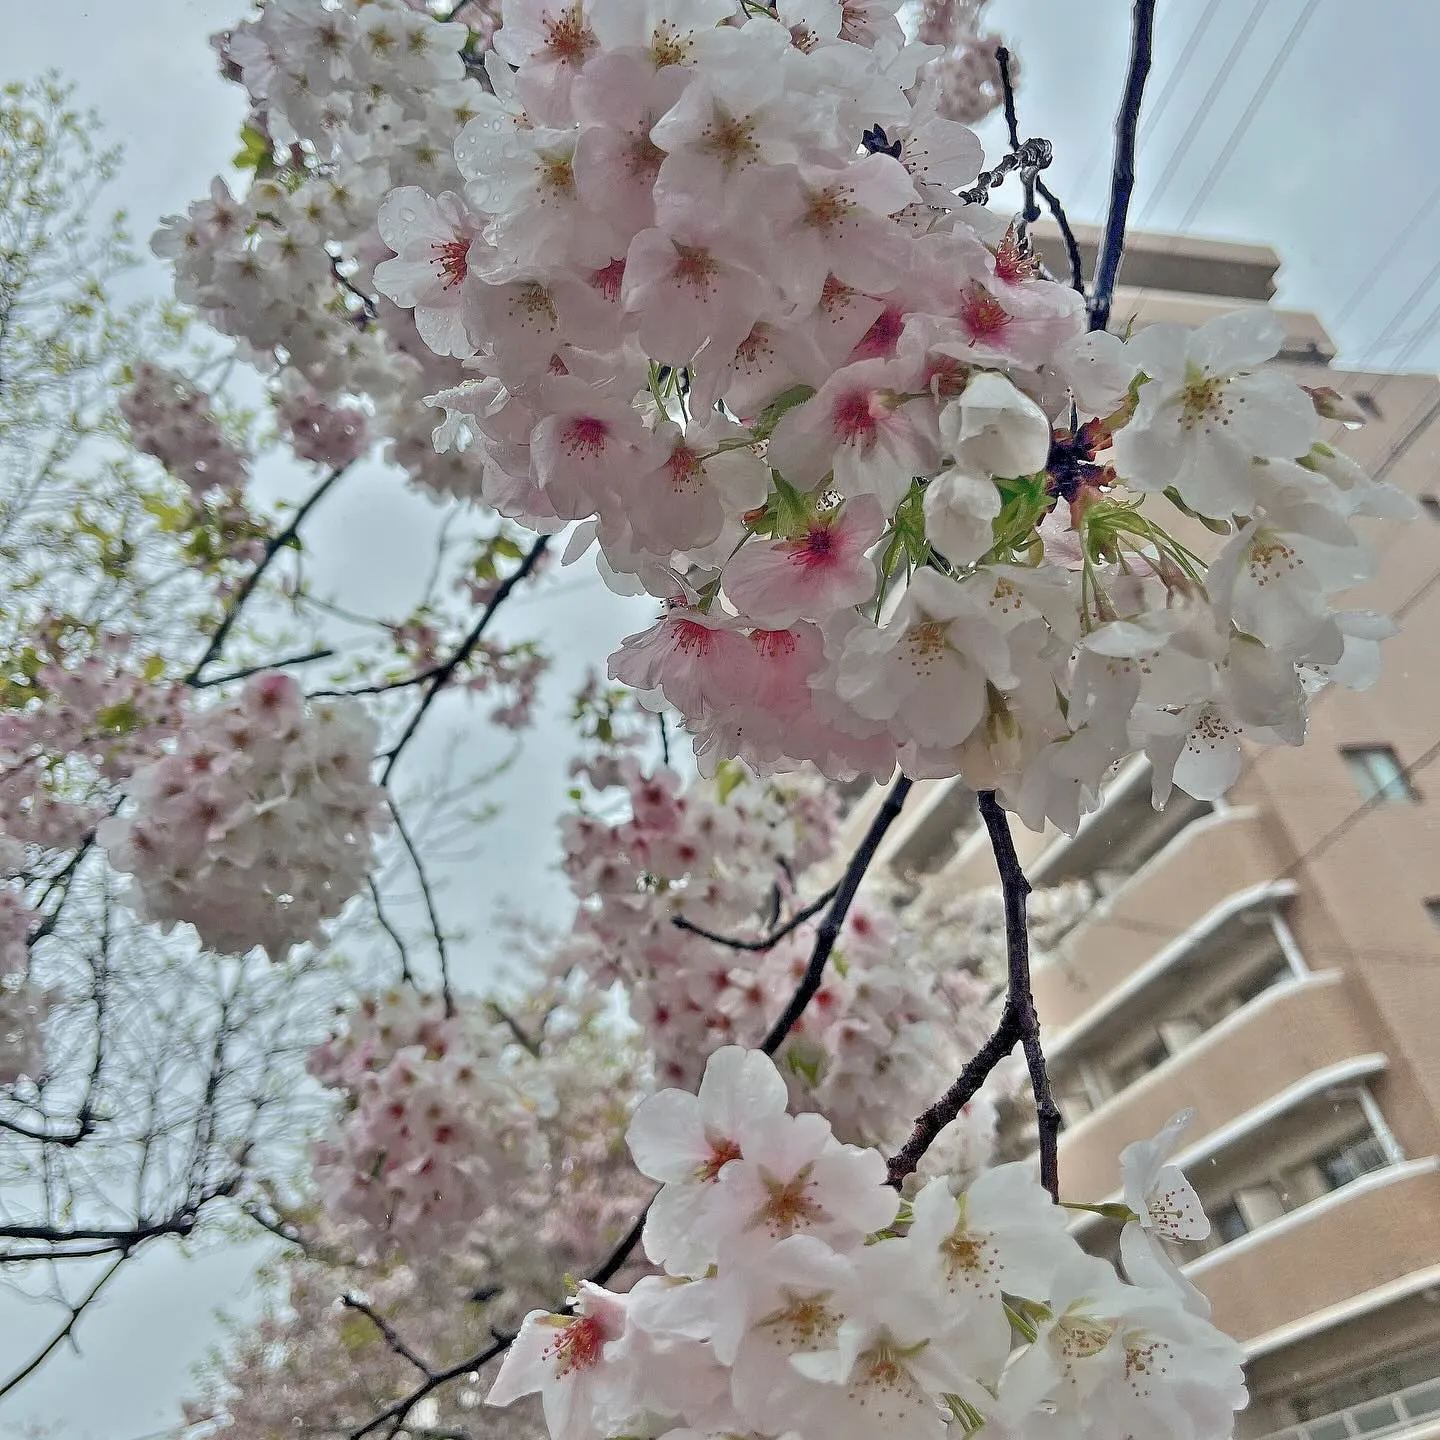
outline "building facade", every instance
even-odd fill
[[[1422,519],[1373,530],[1380,574],[1348,602],[1397,616],[1378,685],[1359,695],[1334,686],[1315,701],[1307,745],[1253,752],[1223,803],[1199,803],[1177,793],[1163,813],[1152,810],[1144,759],[1129,762],[1075,838],[1015,830],[1033,884],[1087,881],[1095,900],[1033,980],[1057,1097],[1065,1115],[1058,1160],[1066,1199],[1119,1200],[1118,1153],[1131,1140],[1150,1137],[1177,1110],[1196,1109],[1179,1158],[1213,1221],[1210,1242],[1188,1250],[1187,1275],[1212,1298],[1216,1322],[1246,1346],[1252,1401],[1238,1434],[1319,1440],[1364,1436],[1440,1437],[1440,647],[1440,384],[1434,376],[1349,373],[1332,368],[1333,345],[1315,315],[1280,311],[1289,339],[1279,362],[1304,384],[1330,386],[1357,403],[1368,423],[1324,437],[1421,501]],[[1263,248],[1140,235],[1127,253],[1114,323],[1176,319],[1190,324],[1271,297],[1279,257]],[[971,793],[956,781],[920,784],[878,858],[935,893],[997,882]],[[1076,1233],[1099,1253],[1112,1251],[1114,1226],[1089,1216]],[[1004,1137],[1011,1155],[1034,1148],[1033,1119]],[[1051,268],[1063,274],[1059,246],[1040,238]],[[855,807],[858,826],[876,802],[867,795]],[[1094,234],[1080,236],[1093,259]]]

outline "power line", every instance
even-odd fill
[[[1179,228],[1183,231],[1193,220],[1231,159],[1318,8],[1319,0],[1307,0],[1307,4],[1286,38],[1222,149],[1181,220]]]
[[[1270,1],[1258,0],[1219,68],[1216,74],[1169,159],[1156,185],[1137,218],[1137,225],[1143,225],[1162,196],[1201,129],[1240,54]]]
[[[1416,211],[1399,235],[1386,243],[1382,257],[1367,273],[1336,314],[1332,323],[1337,326],[1347,319],[1373,287],[1378,278],[1389,269],[1397,252],[1408,238],[1429,215],[1431,211],[1440,200],[1440,183],[1437,183],[1421,206]]]
[[[1138,132],[1137,153],[1143,148],[1179,88],[1178,83],[1194,56],[1202,39],[1219,8],[1220,0],[1210,0],[1182,46],[1179,58],[1167,78],[1154,106],[1142,120]],[[1101,158],[1109,152],[1110,142],[1108,137],[1093,148],[1073,189],[1075,196],[1080,196],[1091,178]]]

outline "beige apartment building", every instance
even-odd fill
[[[1122,768],[1077,836],[1016,834],[1036,887],[1077,878],[1092,887],[1093,903],[1034,981],[1063,1122],[1058,1162],[1067,1199],[1119,1200],[1117,1152],[1187,1106],[1198,1111],[1179,1157],[1213,1220],[1211,1241],[1189,1250],[1188,1276],[1212,1298],[1217,1323],[1245,1344],[1252,1401],[1238,1433],[1296,1440],[1440,1436],[1440,663],[1440,384],[1434,376],[1348,373],[1330,367],[1334,347],[1315,315],[1281,311],[1291,339],[1279,361],[1307,385],[1329,385],[1355,401],[1368,422],[1327,436],[1422,503],[1422,519],[1374,530],[1381,572],[1353,601],[1397,616],[1403,629],[1386,647],[1383,679],[1367,694],[1331,689],[1316,701],[1307,745],[1252,753],[1233,792],[1217,805],[1176,797],[1155,813],[1143,758]],[[1263,248],[1140,235],[1128,251],[1114,321],[1176,319],[1191,323],[1271,296],[1279,257]],[[921,784],[881,852],[882,861],[944,891],[995,883],[995,867],[969,791],[956,781]],[[1076,1232],[1100,1252],[1114,1247],[1114,1227],[1088,1216]],[[1034,1148],[1033,1118],[1004,1137],[1011,1154]],[[1059,248],[1041,238],[1051,268],[1062,274]],[[857,804],[857,825],[876,803],[869,795]]]

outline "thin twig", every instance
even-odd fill
[[[287,525],[269,541],[260,559],[241,584],[200,659],[185,678],[185,683],[194,687],[200,680],[203,670],[220,654],[228,635],[274,559],[296,536],[305,519],[349,468],[349,464],[336,467],[297,508]]]
[[[70,1307],[70,1316],[66,1323],[28,1363],[0,1386],[0,1399],[8,1394],[37,1370],[64,1341],[72,1336],[75,1327],[82,1315],[97,1298],[128,1257],[128,1253],[121,1253],[99,1277],[80,1301]]]
[[[980,814],[986,826],[1001,879],[1004,902],[1009,986],[1007,1009],[1013,1013],[1032,1084],[1037,1117],[1041,1184],[1059,1201],[1057,1146],[1061,1115],[1050,1088],[1031,982],[1027,905],[1031,888],[1018,858],[1006,814],[992,791],[981,791],[977,797]]]
[[[1007,1002],[995,1031],[963,1069],[954,1083],[925,1111],[917,1118],[911,1134],[902,1148],[888,1161],[888,1183],[898,1188],[902,1181],[917,1168],[922,1158],[945,1127],[958,1117],[1004,1058],[1009,1055],[1020,1035],[1014,1013]]]
[[[392,1326],[367,1303],[352,1294],[347,1293],[341,1297],[342,1305],[363,1315],[372,1322],[392,1350],[429,1378],[433,1378],[436,1372],[432,1366],[420,1358],[397,1333]]]
[[[385,912],[379,888],[372,876],[367,883],[371,895],[377,921],[390,938],[396,949],[400,961],[401,979],[403,984],[416,985],[415,976],[410,962],[407,944],[401,934]]]
[[[350,1432],[349,1440],[360,1440],[390,1422],[395,1422],[397,1430],[417,1404],[442,1386],[478,1370],[507,1350],[513,1341],[514,1336],[503,1336],[497,1338],[486,1348],[454,1365],[431,1373],[423,1383],[360,1427]]]
[[[1057,1147],[1060,1115],[1050,1089],[1031,984],[1026,907],[1031,888],[1018,859],[1004,809],[989,790],[977,795],[980,813],[988,831],[1002,884],[1006,924],[1008,995],[995,1031],[942,1096],[919,1117],[905,1145],[891,1158],[888,1168],[889,1183],[897,1187],[913,1171],[943,1129],[956,1118],[1018,1042],[1025,1053],[1035,1098],[1039,1135],[1041,1183],[1058,1202]]]
[[[539,1043],[531,1037],[511,1014],[497,1002],[492,999],[485,1002],[492,1015],[510,1031],[515,1040],[535,1058],[541,1058],[541,1049]]]
[[[422,699],[396,744],[386,754],[386,762],[380,778],[382,786],[387,783],[401,754],[416,732],[425,714],[439,692],[475,650],[492,617],[513,591],[533,570],[545,552],[550,537],[541,535],[533,544],[515,571],[502,583],[465,639],[450,658],[432,673]]]
[[[702,927],[682,916],[672,917],[672,924],[678,928],[734,950],[754,953],[767,951],[816,915],[835,899],[840,886],[838,881],[810,903],[794,914],[789,920],[760,939],[741,939],[725,936]]]
[[[826,966],[850,906],[885,835],[899,814],[913,785],[910,777],[902,775],[894,784],[851,859],[836,889],[835,896],[820,926],[806,971],[789,1004],[766,1036],[760,1047],[767,1055],[774,1055],[821,986]]]
[[[1036,172],[1025,177],[1027,198],[1024,217],[1028,224],[1039,218],[1038,208],[1034,204],[1034,195],[1037,191],[1044,200],[1061,234],[1066,250],[1071,273],[1071,287],[1084,297],[1085,291],[1083,263],[1077,239],[1061,203]],[[1000,74],[1009,141],[1013,151],[1020,148],[1018,121],[1011,68],[1011,54],[1005,46],[996,49],[996,59]]]
[[[446,1017],[454,1017],[455,1003],[451,980],[447,944],[432,888],[412,836],[404,822],[398,805],[392,797],[387,803],[398,834],[409,856],[420,886],[437,953]]]
[[[261,672],[293,668],[331,658],[337,653],[331,648],[320,648],[303,654],[253,665],[218,676],[190,681],[191,689],[202,689],[215,687],[246,679]]]
[[[1018,151],[1021,144],[1018,131],[1018,120],[1010,61],[1011,57],[1008,48],[1001,46],[996,49],[995,56],[1001,79],[1003,108],[1011,151]],[[1022,179],[1025,195],[1025,201],[1022,213],[1027,224],[1039,219],[1039,211],[1034,202],[1035,176],[1026,174]]]
[[[1108,324],[1125,243],[1129,206],[1134,186],[1138,123],[1146,79],[1151,66],[1155,0],[1134,0],[1132,15],[1132,38],[1126,84],[1115,126],[1115,146],[1107,219],[1101,238],[1090,305],[1089,328],[1093,331],[1104,330]]]

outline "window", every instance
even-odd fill
[[[1419,504],[1432,520],[1440,521],[1440,497],[1433,494],[1423,494],[1418,497]]]
[[[1365,1174],[1384,1167],[1387,1162],[1384,1150],[1377,1138],[1368,1133],[1316,1159],[1316,1163],[1330,1190],[1338,1189]]]
[[[1237,1001],[1242,1005],[1248,1003],[1270,988],[1291,978],[1291,972],[1288,964],[1283,958],[1275,964],[1256,973],[1240,985],[1234,993]]]
[[[1228,1243],[1247,1233],[1249,1228],[1242,1213],[1234,1202],[1227,1202],[1212,1215],[1212,1228],[1221,1243]]]
[[[1115,1089],[1120,1090],[1126,1088],[1156,1068],[1169,1058],[1170,1051],[1164,1040],[1158,1036],[1137,1057],[1115,1069]]]
[[[1362,796],[1366,801],[1379,800],[1389,803],[1418,800],[1418,796],[1410,783],[1394,749],[1389,746],[1354,746],[1342,748],[1341,753],[1346,765]]]
[[[1283,1215],[1286,1208],[1280,1192],[1273,1184],[1261,1183],[1236,1190],[1233,1198],[1234,1203],[1244,1218],[1247,1228],[1253,1230]]]

